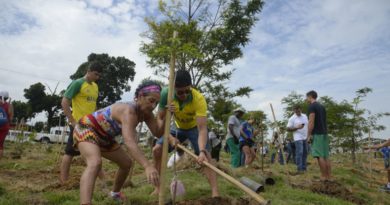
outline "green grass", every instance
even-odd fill
[[[39,204],[51,205],[64,204],[64,205],[79,204],[79,189],[62,189],[57,187],[46,189],[57,182],[58,178],[59,151],[63,149],[58,145],[51,145],[49,150],[46,145],[36,144],[30,145],[25,143],[23,154],[20,159],[12,159],[9,155],[19,144],[6,142],[5,156],[0,162],[0,205]],[[282,205],[352,205],[352,203],[339,198],[330,197],[326,195],[314,193],[308,189],[294,188],[293,184],[299,184],[304,185],[319,176],[319,170],[315,161],[310,158],[309,172],[305,175],[295,176],[285,176],[286,167],[278,165],[269,165],[266,158],[265,163],[267,172],[271,171],[277,185],[265,187],[266,192],[259,194],[273,204]],[[367,204],[377,205],[390,204],[390,195],[380,191],[376,188],[385,181],[385,172],[375,173],[371,180],[367,171],[360,167],[368,162],[364,157],[360,155],[361,163],[353,167],[346,156],[333,156],[333,174],[336,180],[352,192],[354,196],[365,200]],[[186,190],[185,200],[193,200],[211,196],[210,188],[205,177],[199,173],[198,167],[191,162],[186,162],[185,170],[178,173],[178,178],[184,183]],[[122,190],[128,198],[128,205],[156,204],[157,198],[149,195],[153,190],[153,186],[144,183],[145,177],[142,169],[137,163],[132,180],[136,187],[127,187]],[[260,182],[260,169],[248,168],[250,169],[240,168],[235,170],[229,169],[229,155],[222,152],[221,163],[234,178],[244,176]],[[249,198],[247,195],[221,177],[218,177],[218,183],[221,195],[225,197],[238,198],[242,197]],[[108,190],[103,190],[98,178],[95,188],[93,199],[94,204],[101,205],[107,205],[115,203],[107,195]],[[103,167],[106,173],[108,184],[112,184],[114,175],[117,168],[114,163],[104,160]],[[71,175],[77,181],[84,168],[83,164],[77,163],[72,166]],[[169,185],[174,173],[169,169],[167,177],[167,192],[169,196]],[[381,160],[377,159],[373,164],[374,168],[379,169],[383,166]],[[288,164],[287,169],[290,173],[296,170],[294,166]],[[254,166],[258,168],[260,163],[256,162]]]

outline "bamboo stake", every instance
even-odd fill
[[[234,178],[222,171],[217,168],[208,162],[205,162],[204,160],[203,164],[214,171],[221,176],[245,192],[258,202],[263,205],[270,204],[270,201],[268,201],[263,198],[255,192],[250,189]],[[181,149],[194,158],[197,159],[197,157],[194,153],[189,150],[184,146],[180,144],[177,144],[177,147]]]
[[[372,159],[371,154],[371,150],[370,148],[368,154],[369,162],[370,178],[369,187],[371,187],[372,179],[373,181],[372,170]],[[368,134],[369,142],[369,147],[373,146],[372,145],[371,131],[370,129]]]
[[[261,131],[261,144],[262,142],[261,151],[261,169],[263,173],[264,171],[264,152],[263,154],[264,150],[264,135],[262,129]]]
[[[272,112],[273,117],[275,125],[276,125],[276,132],[278,133],[279,139],[279,148],[281,152],[282,160],[284,161],[285,165],[285,169],[287,177],[288,178],[289,178],[288,167],[287,168],[287,163],[284,159],[283,150],[283,144],[284,140],[282,135],[280,134],[280,130],[278,125],[277,122],[274,110],[271,102],[270,105]],[[280,143],[280,140],[282,140],[282,143]]]
[[[164,205],[165,195],[165,185],[166,183],[165,174],[167,166],[168,150],[168,141],[170,133],[171,112],[166,112],[165,121],[164,139],[163,146],[163,150],[161,162],[160,179],[160,186],[159,201],[159,205]],[[173,99],[174,79],[175,62],[176,58],[175,53],[173,50],[172,53],[170,62],[169,83],[168,97],[167,101],[167,105],[170,105]],[[173,38],[174,40],[177,36],[177,32],[175,30],[173,34]]]

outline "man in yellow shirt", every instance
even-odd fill
[[[158,116],[160,120],[164,120],[167,109],[165,108],[169,107],[169,111],[173,112],[175,121],[175,125],[171,129],[170,134],[170,141],[171,145],[176,139],[181,143],[188,139],[190,141],[196,155],[198,155],[198,163],[205,161],[211,162],[211,156],[209,153],[207,126],[207,105],[204,96],[190,85],[192,85],[191,77],[188,71],[182,70],[178,70],[175,74],[175,84],[174,99],[171,105],[167,107],[168,88],[164,88],[161,92],[161,97],[160,99]],[[212,193],[212,197],[217,197],[219,194],[217,184],[217,177],[215,172],[208,168],[204,168],[204,172],[210,184]],[[161,164],[162,150],[163,138],[160,138],[157,142],[153,149],[153,154],[156,167],[160,172]],[[158,194],[159,190],[157,186],[153,194]]]
[[[98,87],[96,83],[95,83],[99,78],[102,72],[103,67],[100,63],[96,62],[90,62],[87,72],[84,77],[75,80],[70,84],[65,92],[61,103],[64,113],[67,118],[69,122],[70,128],[70,132],[65,150],[65,154],[62,160],[60,170],[60,179],[61,183],[65,183],[68,179],[71,162],[74,156],[80,155],[80,153],[74,149],[73,144],[73,132],[74,126],[78,121],[82,117],[95,111],[96,109],[96,103],[98,96]]]

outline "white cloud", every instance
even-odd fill
[[[389,111],[386,102],[390,102],[390,97],[388,93],[390,72],[390,5],[387,0],[377,0],[373,1],[357,0],[353,2],[336,0],[314,1],[292,1],[274,0],[267,1],[259,21],[251,35],[251,42],[244,50],[244,57],[236,60],[232,66],[237,69],[228,85],[233,89],[243,86],[250,86],[255,89],[250,98],[242,98],[236,99],[247,109],[262,109],[271,117],[269,103],[273,103],[278,119],[282,118],[282,107],[280,100],[294,90],[302,94],[311,89],[316,89],[320,95],[332,96],[337,100],[347,99],[351,100],[356,89],[366,86],[372,87],[374,91],[362,105],[375,112]],[[67,0],[47,1],[36,0],[32,1],[22,0],[20,1],[3,1],[0,10],[0,71],[1,75],[0,88],[9,90],[13,98],[19,100],[23,100],[23,89],[36,82],[43,82],[54,88],[59,80],[59,89],[65,89],[70,81],[69,77],[91,52],[98,53],[107,53],[113,56],[124,56],[136,63],[136,73],[135,80],[131,85],[136,86],[138,82],[152,73],[146,64],[146,57],[139,53],[141,39],[140,34],[148,29],[143,18],[152,15],[156,18],[158,1]],[[123,100],[130,100],[132,93],[124,93]],[[390,118],[382,121],[386,125],[390,125]],[[390,131],[380,133],[389,136]]]
[[[321,1],[267,1],[263,11],[260,15],[260,19],[251,35],[252,44],[244,50],[244,57],[236,61],[233,65],[237,70],[230,84],[231,89],[235,89],[241,86],[250,86],[255,89],[250,98],[241,98],[237,100],[248,109],[263,109],[271,118],[269,103],[273,103],[278,120],[282,118],[283,107],[279,101],[293,91],[303,94],[312,89],[317,90],[321,96],[328,95],[339,101],[344,99],[351,100],[355,94],[355,90],[367,86],[374,89],[374,93],[368,96],[367,103],[362,104],[375,113],[389,111],[385,102],[390,100],[388,92],[390,72],[390,54],[389,50],[390,30],[390,4],[386,1],[380,1],[368,2],[363,0],[354,2],[333,0]],[[380,121],[386,125],[390,125],[390,118]],[[379,134],[383,137],[388,136],[390,132],[388,130]]]
[[[86,0],[87,3],[92,6],[99,8],[107,8],[111,6],[113,2],[111,1],[113,0]]]
[[[139,53],[140,38],[139,34],[147,29],[142,16],[124,14],[114,18],[109,12],[88,8],[86,3],[82,1],[65,1],[45,1],[41,2],[33,1],[10,1],[5,3],[5,7],[14,8],[13,10],[0,10],[2,15],[11,22],[18,18],[19,12],[33,20],[34,24],[29,26],[17,33],[4,32],[2,27],[0,31],[0,49],[1,75],[9,77],[0,82],[0,88],[9,90],[14,100],[23,100],[23,89],[36,82],[42,82],[54,88],[59,80],[59,89],[65,89],[70,82],[69,76],[74,73],[79,65],[86,61],[87,56],[92,52],[97,53],[107,53],[113,56],[124,56],[136,63],[136,74],[135,81],[130,85],[135,86],[142,79],[151,75],[151,70],[146,67],[146,57]],[[21,30],[14,24],[7,24],[7,30]],[[111,5],[106,3],[94,6],[107,7]],[[125,97],[131,95],[127,93]]]

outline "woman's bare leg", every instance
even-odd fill
[[[80,203],[83,204],[88,204],[92,202],[92,196],[95,183],[98,174],[101,168],[102,163],[100,149],[97,145],[89,142],[81,142],[77,144],[80,151],[81,155],[85,158],[87,166],[82,175],[80,181]]]
[[[115,180],[112,192],[119,192],[121,189],[125,181],[128,176],[130,169],[132,165],[133,164],[131,159],[125,151],[121,148],[118,149],[112,152],[103,152],[102,155],[103,157],[108,159],[116,163],[119,167],[118,171],[117,171]]]

